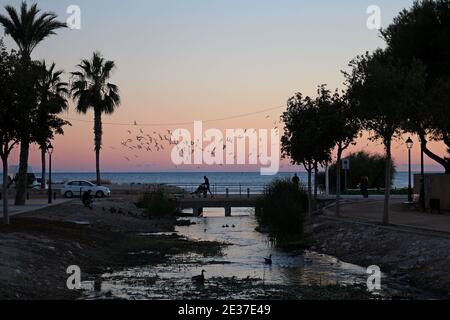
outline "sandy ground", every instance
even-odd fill
[[[152,237],[141,235],[141,233],[162,232],[169,232],[173,230],[176,222],[175,218],[165,218],[150,220],[140,216],[142,212],[136,208],[129,198],[101,200],[95,203],[94,210],[84,208],[78,200],[34,212],[13,217],[11,226],[0,225],[0,299],[75,299],[80,297],[80,292],[68,290],[66,286],[67,276],[66,271],[68,266],[77,265],[81,268],[83,281],[93,280],[107,270],[120,269],[129,266],[164,262],[169,255],[186,252],[195,252],[204,253],[218,248],[211,243],[191,242],[172,235]],[[156,254],[143,256],[138,254],[130,256],[128,252],[142,252],[154,251]]]

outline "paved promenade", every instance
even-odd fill
[[[450,233],[450,212],[444,212],[441,214],[425,212],[425,213],[418,210],[408,210],[403,204],[407,199],[395,198],[391,200],[390,224],[433,231],[446,232]],[[383,200],[377,197],[376,199],[360,200],[341,204],[341,216],[343,217],[375,223],[380,223],[382,218],[383,208]],[[334,207],[329,207],[326,213],[330,215],[334,215]]]
[[[64,203],[71,201],[70,199],[59,199],[53,200],[53,204],[48,204],[48,200],[46,199],[32,199],[28,201],[27,202],[25,206],[13,206],[14,200],[9,200],[10,204],[9,209],[9,215],[12,216],[24,213],[26,213],[46,208],[46,207],[58,205]],[[0,202],[0,218],[3,218],[3,209],[2,202]]]

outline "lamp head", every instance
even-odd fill
[[[406,142],[406,143],[408,150],[411,150],[413,147],[414,142],[413,142],[411,138],[409,137]]]
[[[51,143],[47,146],[47,152],[50,154],[52,154],[54,149]]]

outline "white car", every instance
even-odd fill
[[[111,192],[109,188],[101,186],[98,186],[90,182],[81,180],[73,180],[65,183],[61,191],[61,195],[67,198],[72,198],[75,196],[80,196],[87,191],[91,191],[93,195],[98,198],[109,197],[111,196]]]

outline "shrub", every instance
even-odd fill
[[[360,152],[350,154],[347,158],[350,159],[350,169],[347,176],[347,187],[350,189],[358,189],[361,182],[362,177],[367,176],[369,179],[369,189],[380,189],[385,188],[385,175],[386,157],[381,155],[368,153],[364,151],[358,151]],[[336,192],[336,164],[334,163],[329,169],[330,192]],[[318,183],[321,187],[325,185],[325,173],[320,173],[318,177]],[[344,170],[341,171],[341,190],[343,191],[345,187]],[[394,163],[392,162],[391,166],[392,170],[391,175],[391,185],[392,183],[396,172]]]
[[[257,206],[261,210],[257,210],[256,215],[260,226],[268,230],[278,240],[293,238],[301,238],[303,235],[303,226],[305,213],[308,212],[308,199],[307,194],[302,186],[298,188],[289,180],[285,180],[277,179],[267,186],[262,196],[258,201]]]
[[[171,200],[166,194],[162,188],[157,188],[157,189],[145,192],[139,198],[136,205],[139,208],[145,209],[148,216],[151,217],[156,216],[160,216],[175,215],[177,212],[177,207],[175,201]]]

